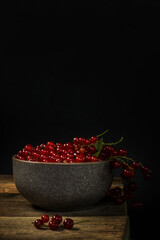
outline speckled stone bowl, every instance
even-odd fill
[[[67,211],[78,210],[86,207],[91,206],[97,203],[105,196],[111,185],[113,180],[113,173],[109,166],[109,161],[94,162],[76,163],[46,163],[25,161],[17,159],[13,155],[12,159],[13,167],[13,173],[14,181],[19,192],[30,202],[34,205],[39,207],[43,209],[55,211]]]

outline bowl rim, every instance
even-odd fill
[[[76,162],[70,163],[64,163],[48,162],[40,162],[32,161],[22,160],[15,157],[17,155],[13,155],[12,158],[12,160],[16,160],[18,162],[23,162],[31,164],[36,164],[49,165],[47,164],[52,165],[65,165],[69,166],[76,165],[89,165],[100,164],[104,163],[103,164],[107,162],[109,163],[111,160],[106,160],[91,162],[84,162],[80,163]]]

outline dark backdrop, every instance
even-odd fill
[[[158,114],[159,80],[159,55],[160,51],[159,36],[159,19],[160,5],[159,1],[129,1],[125,0],[119,1],[114,0],[80,1],[31,1],[14,1],[0,0],[1,28],[1,38],[2,42],[0,46],[1,80],[0,92],[1,102],[1,144],[0,159],[1,163],[0,174],[12,174],[11,156],[28,143],[35,145],[51,140],[64,142],[71,141],[74,136],[81,136],[88,137],[100,133],[109,127],[110,131],[106,137],[105,141],[115,141],[123,136],[125,141],[120,146],[128,148],[128,155],[149,166],[153,172],[152,180],[146,182],[138,173],[136,177],[139,187],[135,197],[144,202],[144,208],[136,211],[129,208],[129,212],[131,219],[131,233],[132,239],[139,239],[154,235],[156,229],[150,226],[154,222],[156,227],[155,214],[159,209],[159,153],[157,136],[159,128]]]

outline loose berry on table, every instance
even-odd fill
[[[37,219],[36,221],[35,219],[34,226],[38,229],[42,228],[43,224],[43,221],[41,219]]]
[[[49,228],[52,230],[57,230],[59,226],[60,225],[51,221],[49,223]]]
[[[41,219],[43,223],[47,223],[49,220],[49,216],[46,214],[44,214],[41,218]]]
[[[71,229],[73,227],[74,223],[74,221],[70,218],[66,218],[63,223],[65,229]]]
[[[52,222],[55,223],[60,224],[62,221],[62,216],[61,216],[57,214],[52,217]]]

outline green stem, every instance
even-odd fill
[[[134,162],[135,161],[131,158],[123,156],[112,156],[108,159],[116,159],[121,160],[125,159],[125,160]]]
[[[99,137],[103,135],[109,131],[109,129],[108,129],[102,133],[96,136]]]
[[[111,143],[104,143],[104,145],[115,145],[121,142],[122,140],[123,142],[123,137],[120,137],[122,138],[118,141],[114,143],[113,142]]]
[[[123,156],[117,156],[120,157],[128,161],[130,161],[134,162],[135,161],[131,158]]]
[[[112,159],[124,164],[128,166],[128,168],[132,169],[132,167],[126,162],[124,160],[122,156],[113,156],[108,159]],[[133,161],[133,160],[132,159],[132,161]]]

